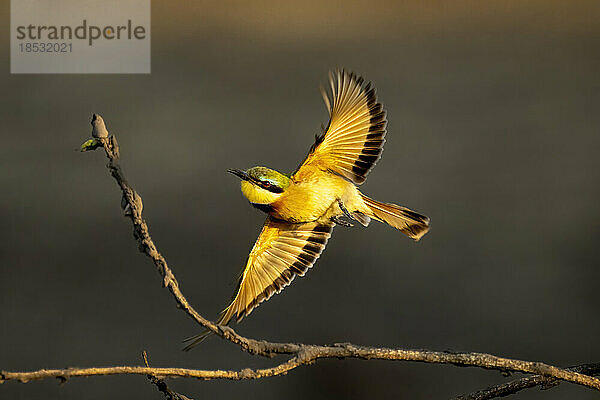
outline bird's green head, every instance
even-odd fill
[[[291,183],[291,179],[285,175],[269,168],[258,166],[242,171],[234,168],[227,171],[242,179],[241,186],[242,192],[249,201],[254,204],[270,204],[276,201]]]

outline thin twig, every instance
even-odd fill
[[[525,389],[541,386],[541,389],[548,389],[560,384],[556,378],[539,375],[534,375],[515,380],[502,384],[489,387],[470,394],[455,397],[454,400],[486,400],[494,398],[509,396]],[[568,368],[567,370],[578,372],[590,376],[596,376],[600,375],[600,363],[593,363],[591,364],[585,364]]]
[[[181,309],[200,325],[226,340],[236,344],[249,353],[269,357],[279,354],[294,355],[291,359],[272,368],[260,369],[246,369],[239,371],[207,370],[196,370],[176,368],[158,368],[126,366],[99,368],[74,368],[58,370],[43,370],[28,372],[0,372],[0,383],[11,380],[23,382],[54,377],[64,380],[73,377],[124,374],[139,374],[148,375],[160,379],[167,377],[182,377],[204,379],[254,379],[285,374],[302,365],[309,364],[320,358],[350,358],[412,361],[470,366],[503,371],[514,371],[537,374],[554,379],[563,380],[600,390],[600,380],[578,372],[564,369],[542,363],[504,358],[482,353],[461,353],[364,347],[346,343],[326,346],[292,343],[278,343],[256,340],[241,336],[229,327],[217,325],[201,316],[189,303],[180,291],[178,282],[163,256],[159,252],[150,235],[147,224],[142,217],[142,199],[127,182],[119,165],[119,148],[115,137],[109,135],[100,116],[94,115],[92,122],[94,129],[93,134],[94,138],[85,143],[81,150],[92,150],[103,146],[109,162],[107,166],[123,193],[122,206],[125,210],[125,214],[131,218],[139,250],[150,257],[163,279],[163,285],[169,289]]]
[[[170,389],[164,379],[158,378],[152,375],[147,375],[150,382],[156,386],[158,390],[164,394],[167,400],[194,400],[185,396]],[[145,364],[147,368],[150,368],[146,351],[143,351],[142,356]]]

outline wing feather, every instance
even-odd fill
[[[385,117],[385,112],[381,104],[377,102],[375,90],[369,82],[365,87],[363,78],[348,72],[338,70],[329,74],[329,85],[331,89],[332,100],[321,86],[321,92],[330,117],[328,127],[322,135],[318,135],[306,158],[294,175],[301,174],[304,166],[315,166],[321,169],[333,171],[357,184],[363,183],[367,175],[381,156],[385,139],[387,121]]]
[[[249,256],[247,264],[241,276],[235,296],[231,304],[224,310],[218,323],[227,324],[234,316],[238,322],[262,302],[269,299],[273,294],[278,293],[297,276],[303,276],[319,257],[331,235],[333,224],[325,225],[314,222],[308,223],[296,224],[273,219],[269,217],[266,222]]]

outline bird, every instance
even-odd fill
[[[238,323],[258,306],[288,286],[296,276],[304,276],[323,252],[335,225],[353,226],[353,221],[367,227],[372,220],[387,223],[412,239],[418,240],[429,231],[430,220],[427,216],[398,205],[376,201],[357,190],[381,156],[385,140],[387,123],[386,112],[377,99],[375,87],[354,73],[339,69],[329,73],[330,96],[321,85],[321,93],[329,114],[329,124],[315,136],[315,141],[304,160],[292,174],[285,174],[263,166],[256,166],[246,170],[232,169],[227,171],[240,178],[242,192],[252,206],[266,213],[266,221],[248,257],[246,265],[241,274],[232,302],[221,314],[216,324],[227,325],[234,317]],[[211,333],[207,331],[184,340],[190,344],[184,349],[188,351]]]

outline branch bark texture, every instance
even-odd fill
[[[549,389],[558,385],[559,381],[555,378],[541,375],[533,375],[498,385],[492,386],[467,395],[458,396],[453,400],[486,400],[494,398],[503,397],[513,394],[523,390],[539,386],[543,389]],[[578,372],[590,376],[596,376],[600,375],[600,363],[591,363],[567,368],[567,370]]]

